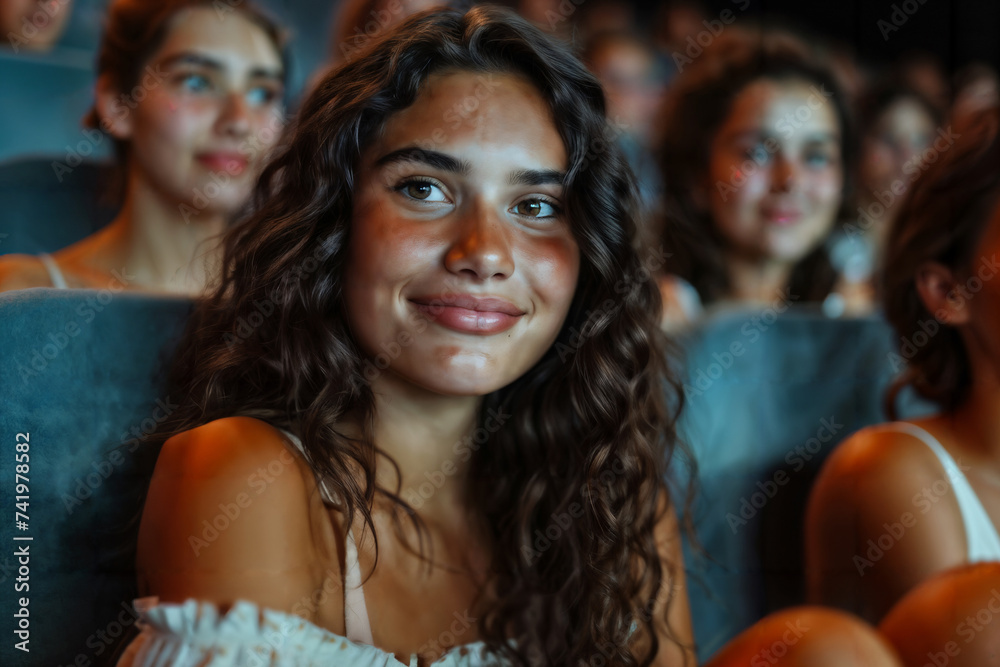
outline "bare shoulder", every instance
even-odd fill
[[[837,447],[826,462],[817,481],[817,489],[821,490],[832,485],[849,487],[853,491],[864,490],[880,494],[903,492],[909,497],[926,481],[932,481],[942,475],[942,469],[936,455],[914,435],[883,425],[876,425],[857,432]]]
[[[807,511],[806,531],[806,564],[810,601],[850,610],[873,622],[878,621],[905,592],[934,572],[960,564],[965,558],[965,536],[961,513],[945,473],[934,452],[915,435],[880,425],[861,430],[839,446],[826,462],[812,490]]]
[[[336,555],[324,550],[322,521],[326,518],[311,469],[277,429],[262,421],[246,417],[231,417],[211,422],[173,437],[163,445],[151,481],[140,528],[137,565],[144,593],[159,595],[163,600],[180,601],[191,596],[226,604],[245,598],[271,608],[290,611],[328,578],[339,582],[339,567]]]
[[[39,258],[29,255],[13,254],[0,257],[0,292],[39,287],[53,287],[52,283],[46,268]]]

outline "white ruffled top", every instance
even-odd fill
[[[392,654],[373,646],[352,641],[291,614],[263,608],[246,601],[238,601],[222,617],[213,603],[191,599],[183,603],[158,603],[158,597],[136,599],[136,608],[140,616],[141,633],[125,650],[116,667],[293,667],[312,665],[349,665],[353,667],[407,667]],[[482,641],[452,648],[432,664],[436,667],[504,667],[509,663],[486,651]],[[412,654],[409,667],[418,666],[417,654]]]

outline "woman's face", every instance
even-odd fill
[[[365,374],[372,381],[385,371],[432,392],[451,395],[484,395],[511,383],[532,367],[553,343],[567,315],[579,274],[579,249],[563,210],[566,152],[546,102],[530,83],[516,75],[457,72],[432,75],[425,83],[413,105],[393,115],[363,157],[356,189],[348,262],[344,274],[346,307],[354,335],[369,358]]]
[[[908,164],[916,166],[921,154],[930,146],[935,134],[934,119],[921,104],[911,98],[900,98],[885,109],[878,117],[873,127],[868,130],[862,143],[859,170],[859,190],[862,198],[873,199],[880,193],[888,193],[896,203],[903,199],[902,195],[914,179],[910,176],[919,172],[914,171],[904,174],[904,169]]]
[[[749,258],[793,263],[801,259],[821,243],[833,225],[842,198],[841,133],[833,101],[827,91],[805,82],[762,79],[748,85],[735,97],[731,111],[711,143],[707,182],[702,184],[703,201],[709,215],[732,252]]]
[[[255,177],[282,130],[282,64],[279,51],[264,30],[237,11],[220,16],[212,7],[184,9],[175,16],[161,46],[151,57],[132,91],[121,91],[102,116],[105,128],[129,143],[130,188],[138,183],[177,205],[189,222],[196,222],[200,214],[230,214],[242,205],[248,196]]]

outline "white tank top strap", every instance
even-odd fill
[[[40,253],[38,257],[45,267],[53,286],[58,289],[68,289],[68,285],[62,272],[58,265],[50,254],[46,253]]]
[[[352,531],[348,530],[345,541],[344,585],[345,595],[345,636],[351,641],[370,645],[374,645],[362,584],[362,574],[355,540]],[[322,496],[327,502],[334,503],[334,494],[322,479],[318,483]],[[303,445],[298,437],[289,431],[278,428],[299,451],[304,453]]]
[[[374,645],[372,633],[362,583],[361,569],[356,545],[352,531],[349,530],[346,537],[345,552],[345,634],[351,641],[370,645]]]
[[[891,429],[906,433],[919,439],[931,449],[940,461],[952,486],[962,516],[967,538],[968,562],[995,561],[1000,560],[1000,537],[992,521],[975,492],[953,458],[931,434],[921,427],[903,422],[894,422],[885,426]]]

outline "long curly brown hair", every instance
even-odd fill
[[[436,72],[515,73],[530,80],[548,103],[568,156],[564,206],[581,253],[580,275],[570,311],[554,345],[523,377],[483,398],[478,423],[482,428],[489,413],[512,415],[471,453],[466,497],[491,531],[493,588],[499,595],[479,621],[479,633],[489,648],[518,664],[576,665],[598,656],[613,665],[649,664],[658,649],[655,629],[667,623],[661,610],[664,581],[683,574],[662,566],[653,530],[665,510],[666,474],[675,446],[674,423],[679,404],[658,327],[660,300],[636,243],[637,198],[632,173],[608,136],[601,86],[567,50],[509,11],[481,6],[466,13],[442,9],[415,15],[359,56],[327,75],[305,102],[282,150],[260,175],[250,215],[227,235],[221,284],[197,306],[175,360],[172,391],[189,399],[173,416],[160,438],[233,414],[256,416],[299,435],[313,470],[341,500],[347,526],[359,512],[374,535],[371,507],[377,493],[389,499],[419,526],[419,518],[396,490],[376,487],[375,462],[393,464],[370,437],[376,404],[365,373],[367,361],[348,327],[343,295],[353,196],[360,159],[391,115],[411,105],[428,76]],[[337,427],[349,413],[369,429],[359,440],[345,437]],[[574,516],[553,530],[553,517]]]

